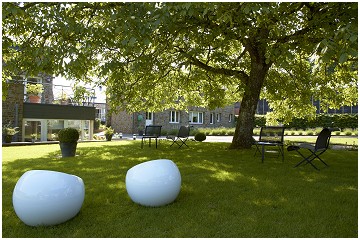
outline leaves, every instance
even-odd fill
[[[21,71],[33,74],[44,72],[90,82],[94,77],[106,82],[111,106],[115,109],[119,106],[130,111],[148,110],[157,111],[172,107],[182,109],[192,105],[216,108],[240,100],[246,91],[255,91],[246,86],[250,78],[260,82],[264,80],[249,76],[257,72],[252,69],[254,65],[270,68],[263,85],[259,85],[263,90],[262,94],[270,101],[274,109],[274,117],[279,116],[290,121],[291,116],[298,115],[304,116],[314,110],[307,107],[311,97],[321,88],[323,102],[338,104],[351,102],[355,99],[349,96],[357,87],[357,66],[351,62],[357,62],[357,3],[307,3],[271,2],[267,3],[233,2],[189,2],[137,3],[99,2],[55,3],[3,3],[3,58],[6,63],[3,68],[3,76],[11,76]],[[324,77],[324,72],[331,64],[338,73]],[[330,93],[333,88],[341,89],[341,97]],[[349,92],[342,88],[341,84],[348,86]]]

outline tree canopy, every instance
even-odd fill
[[[186,109],[190,106],[219,107],[239,101],[241,105],[232,148],[247,148],[251,146],[255,111],[259,97],[265,97],[274,111],[269,116],[270,121],[289,122],[294,117],[310,117],[315,115],[315,110],[311,102],[312,98],[321,100],[322,106],[336,108],[340,106],[357,103],[357,21],[358,3],[316,3],[262,2],[212,3],[156,3],[80,2],[75,3],[3,3],[3,63],[3,80],[21,71],[30,74],[42,72],[59,75],[107,86],[109,102],[112,109],[124,109],[128,111],[159,111],[170,108]]]

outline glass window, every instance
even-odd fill
[[[189,122],[195,124],[202,124],[203,122],[203,113],[201,112],[189,112]]]
[[[216,121],[219,122],[221,121],[221,113],[217,113],[216,116]]]
[[[153,116],[153,113],[151,112],[146,112],[146,120],[152,120]]]
[[[229,122],[232,122],[233,116],[233,114],[229,114]]]
[[[210,124],[214,124],[214,113],[210,113]]]
[[[31,142],[31,135],[33,134],[37,135],[36,136],[37,141],[40,141],[41,137],[41,123],[40,121],[32,120],[34,121],[28,120],[30,121],[25,121],[25,127],[24,140],[27,142]]]
[[[180,121],[180,112],[178,111],[170,111],[170,123],[179,123]]]

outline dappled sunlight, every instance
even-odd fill
[[[259,186],[259,180],[253,176],[251,177],[249,177],[249,179],[253,184],[255,186]]]
[[[308,182],[314,182],[326,179],[327,178],[326,176],[321,174],[317,172],[314,172],[314,170],[311,166],[307,166],[309,167],[308,171],[310,172],[301,171],[300,174],[303,179]]]
[[[240,174],[238,174],[230,173],[224,170],[216,170],[218,171],[211,175],[211,176],[219,180],[220,181],[235,181],[236,179]]]
[[[225,237],[227,230],[240,228],[245,232],[258,231],[257,226],[271,227],[269,222],[276,221],[280,224],[287,222],[288,226],[293,227],[292,221],[306,217],[310,208],[321,212],[319,216],[321,222],[330,215],[345,219],[347,224],[356,217],[352,213],[357,192],[354,153],[343,152],[346,166],[342,168],[337,165],[319,172],[308,166],[302,169],[293,167],[292,162],[269,158],[262,164],[260,158],[254,159],[253,150],[237,151],[225,149],[226,144],[193,144],[191,148],[177,149],[162,143],[157,149],[153,146],[141,149],[138,141],[130,141],[125,145],[121,141],[114,143],[95,143],[81,144],[76,157],[66,158],[54,157],[60,153],[58,147],[52,150],[35,147],[43,157],[39,158],[29,158],[25,156],[3,163],[3,227],[11,227],[27,231],[27,227],[16,217],[12,207],[12,192],[16,182],[25,171],[35,169],[54,170],[76,175],[83,179],[86,191],[84,204],[79,215],[71,221],[44,231],[46,236],[50,236],[49,231],[68,231],[68,227],[78,229],[85,234],[93,229],[87,226],[99,225],[100,229],[116,228],[137,230],[139,222],[148,224],[153,228],[160,227],[153,225],[155,219],[163,218],[165,222],[171,221],[171,226],[203,229],[205,224],[209,227],[205,231],[224,232]],[[127,171],[135,165],[154,159],[172,159],[180,170],[182,181],[179,195],[172,204],[161,208],[146,208],[132,202],[127,193],[125,180]],[[318,201],[323,197],[329,201]],[[343,213],[344,206],[348,212]],[[332,212],[327,214],[328,208]],[[15,146],[12,151],[17,151]],[[334,154],[334,158],[340,154]],[[295,214],[290,215],[294,210]]]
[[[253,204],[257,206],[263,207],[264,206],[270,206],[274,208],[280,207],[278,206],[281,204],[285,204],[289,201],[286,197],[282,196],[270,196],[272,197],[263,198],[259,198],[252,201]]]
[[[333,191],[337,192],[352,191],[356,191],[358,190],[357,187],[353,186],[339,186],[333,189],[335,190]]]

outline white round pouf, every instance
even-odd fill
[[[43,226],[60,224],[74,217],[80,210],[84,200],[85,194],[85,189],[83,181],[80,177],[60,172],[44,170],[32,170],[24,173],[17,182],[13,194],[13,203],[14,209],[18,217],[26,224],[30,226]]]
[[[173,161],[166,159],[159,159],[142,163],[135,166],[128,170],[126,176],[126,189],[132,201],[141,205],[155,207],[166,205],[174,201],[177,197],[180,191],[181,185],[181,175],[179,169]]]

